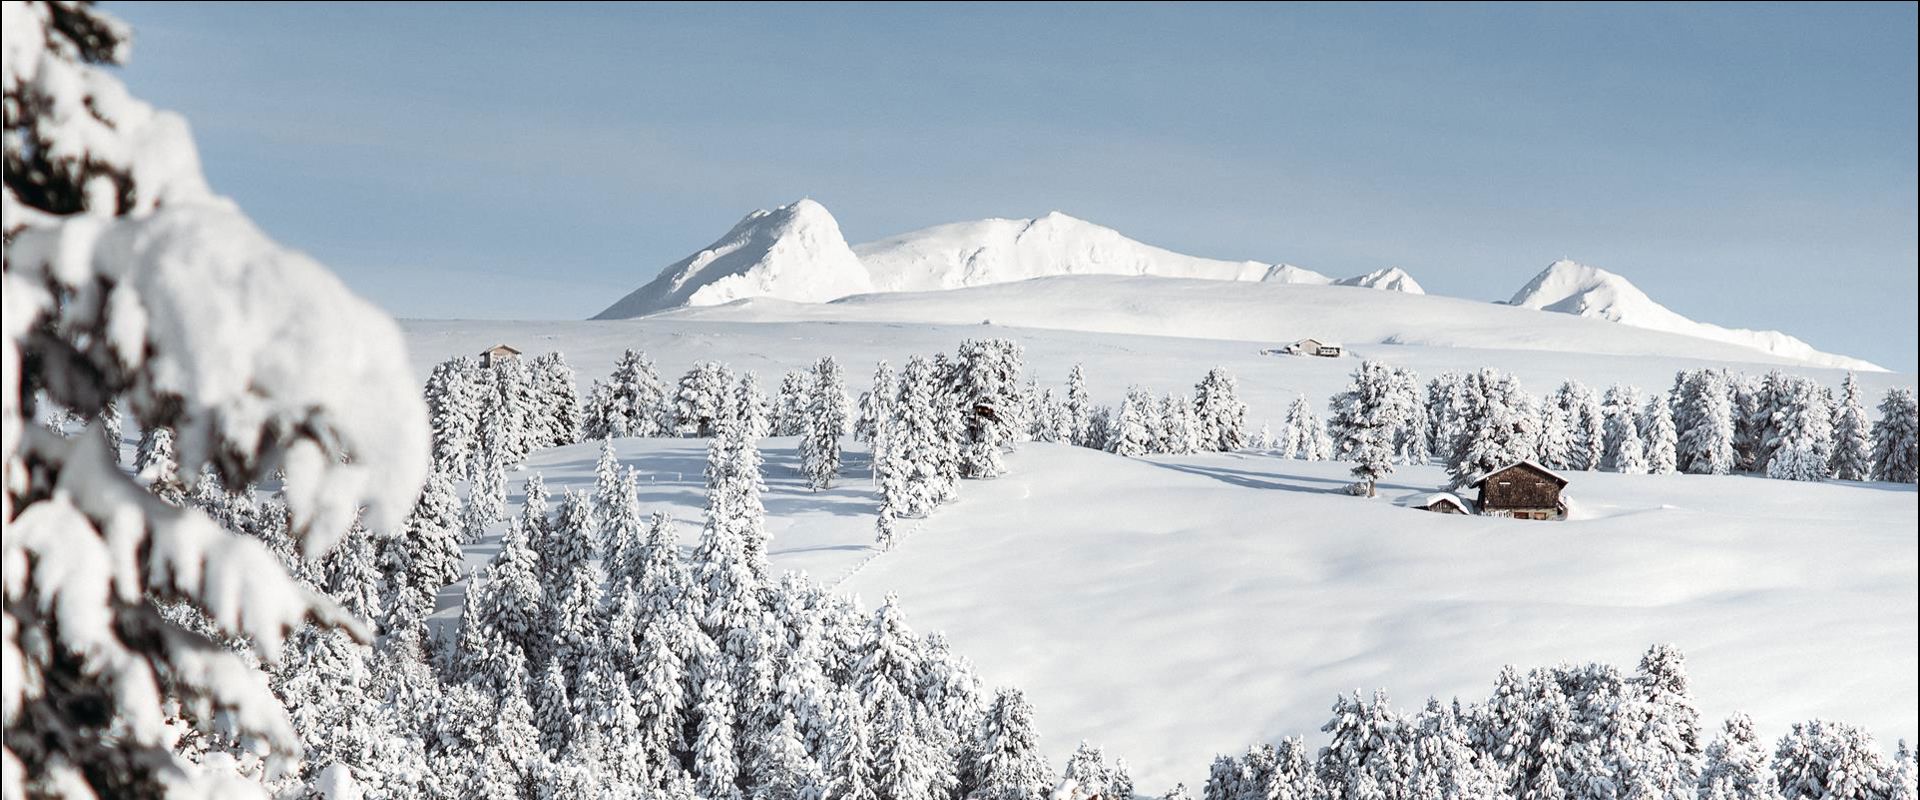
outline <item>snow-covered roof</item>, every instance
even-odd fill
[[[1404,500],[1402,504],[1412,508],[1430,508],[1439,502],[1450,502],[1464,511],[1470,511],[1472,507],[1470,503],[1452,492],[1444,491],[1415,495]]]
[[[522,351],[509,345],[503,343],[487,348],[484,352],[490,353],[496,351],[505,350],[517,354],[522,354]]]
[[[1518,467],[1528,467],[1554,480],[1561,486],[1567,485],[1569,481],[1563,476],[1531,459],[1520,459],[1480,475],[1471,480],[1466,486],[1477,488],[1493,475]]]

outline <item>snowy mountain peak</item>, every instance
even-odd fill
[[[1423,287],[1404,270],[1398,267],[1390,267],[1358,276],[1335,281],[1335,285],[1360,287],[1402,292],[1412,294],[1425,294]]]
[[[1517,292],[1509,301],[1509,305],[1608,320],[1631,326],[1683,334],[1746,346],[1784,357],[1806,361],[1818,365],[1851,369],[1881,371],[1881,367],[1862,360],[1818,351],[1804,341],[1780,332],[1724,328],[1716,325],[1694,321],[1652,300],[1647,294],[1621,275],[1563,258],[1552,263]]]
[[[665,268],[659,276],[598,314],[595,319],[630,318],[674,307],[716,305],[750,297],[771,296],[802,302],[819,302],[873,290],[866,271],[848,246],[833,215],[819,202],[804,198],[791,204],[748,214],[725,235],[702,250]]]

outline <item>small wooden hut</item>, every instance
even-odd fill
[[[480,357],[482,367],[491,367],[502,361],[512,359],[518,359],[523,352],[506,344],[498,344],[481,352]]]

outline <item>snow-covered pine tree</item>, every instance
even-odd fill
[[[133,467],[137,477],[149,485],[160,484],[177,484],[179,480],[173,446],[173,431],[165,426],[149,426],[143,430],[141,438],[137,446]]]
[[[1333,443],[1327,428],[1303,395],[1297,397],[1294,405],[1289,412],[1289,427],[1295,429],[1300,437],[1294,457],[1310,461],[1328,460],[1333,457]],[[1298,421],[1296,426],[1296,411]]]
[[[1571,433],[1568,428],[1566,411],[1556,403],[1540,403],[1541,422],[1536,451],[1536,458],[1542,465],[1552,469],[1568,469],[1572,454]]]
[[[1553,402],[1566,412],[1569,435],[1569,468],[1579,470],[1597,470],[1601,468],[1605,445],[1605,427],[1604,418],[1599,401],[1590,389],[1577,380],[1570,380],[1563,383],[1555,393]]]
[[[1702,768],[1697,787],[1697,797],[1701,800],[1780,800],[1779,787],[1768,766],[1768,755],[1759,740],[1752,719],[1744,713],[1735,713],[1725,721],[1720,735],[1705,748]]]
[[[771,436],[799,436],[803,430],[804,420],[810,409],[812,390],[815,382],[813,371],[792,371],[784,375],[773,406]]]
[[[545,627],[549,640],[545,653],[563,664],[570,698],[590,698],[583,676],[605,646],[600,622],[605,576],[600,559],[602,552],[599,529],[590,496],[570,489],[563,493],[559,513],[540,559],[545,597]]]
[[[1159,419],[1159,434],[1156,438],[1160,453],[1183,454],[1198,452],[1202,445],[1198,438],[1198,421],[1191,404],[1185,396],[1170,393],[1161,400]]]
[[[1479,401],[1468,410],[1463,420],[1466,433],[1447,467],[1455,486],[1465,486],[1477,477],[1515,462],[1534,457],[1538,453],[1540,414],[1533,398],[1514,376],[1488,369],[1470,377],[1473,393]]]
[[[1644,441],[1639,441],[1637,416],[1643,400],[1643,394],[1638,387],[1615,383],[1604,394],[1601,407],[1604,427],[1604,444],[1600,468],[1609,471],[1626,472],[1621,466],[1622,450],[1630,436],[1640,445],[1644,459]]]
[[[812,491],[820,491],[831,487],[840,467],[842,452],[839,438],[849,429],[848,401],[840,368],[832,357],[822,357],[814,366],[799,447],[802,471]]]
[[[975,782],[970,796],[983,800],[1038,800],[1055,785],[1055,779],[1038,747],[1038,737],[1033,727],[1031,707],[1018,689],[1000,689],[983,719],[970,752],[971,762],[966,770]]]
[[[1434,457],[1450,457],[1455,442],[1463,433],[1460,416],[1466,390],[1466,376],[1453,372],[1444,372],[1428,383],[1426,393],[1429,433],[1430,455]]]
[[[1270,423],[1263,422],[1259,430],[1250,441],[1250,447],[1256,451],[1267,452],[1273,451],[1277,445],[1277,441],[1272,431]]]
[[[558,447],[579,441],[581,426],[581,405],[574,372],[558,351],[537,356],[531,363],[528,376],[532,398],[529,426],[534,447]]]
[[[1427,406],[1417,373],[1404,367],[1394,367],[1392,373],[1394,402],[1399,406],[1398,415],[1404,420],[1395,441],[1395,457],[1402,463],[1413,464],[1423,463],[1430,458],[1429,423],[1426,416]]]
[[[447,474],[461,476],[470,474],[469,461],[478,450],[481,400],[474,377],[478,367],[470,358],[453,358],[436,365],[425,386],[424,395],[432,433],[431,449],[434,468]]]
[[[1728,474],[1735,468],[1734,431],[1734,396],[1729,376],[1724,370],[1699,369],[1680,372],[1677,376],[1673,413],[1677,436],[1676,455],[1678,470],[1692,474]]]
[[[1917,407],[1913,390],[1901,386],[1890,389],[1879,406],[1880,417],[1873,425],[1872,475],[1874,480],[1910,484],[1920,480],[1920,407]]]
[[[1083,367],[1076,363],[1069,371],[1064,401],[1062,405],[1069,443],[1080,446],[1104,450],[1104,442],[1090,443],[1088,436],[1089,426],[1093,408],[1085,383]]]
[[[1374,497],[1376,481],[1391,473],[1396,440],[1405,423],[1394,393],[1395,383],[1392,368],[1380,362],[1365,361],[1352,374],[1347,390],[1333,397],[1333,409],[1328,426],[1334,445],[1334,458],[1355,463],[1351,473],[1362,482],[1366,496]]]
[[[745,371],[740,376],[730,410],[742,424],[746,436],[755,442],[770,435],[771,426],[769,401],[761,387],[756,372]]]
[[[1330,742],[1321,752],[1317,769],[1321,783],[1333,798],[1414,798],[1413,728],[1408,719],[1391,709],[1385,692],[1376,692],[1370,700],[1362,700],[1357,691],[1352,697],[1338,697],[1333,707],[1334,717],[1321,728],[1330,735]]]
[[[531,375],[527,365],[517,358],[497,359],[490,369],[483,370],[488,378],[487,412],[495,415],[505,434],[501,439],[506,457],[503,463],[511,467],[519,466],[538,443],[538,411]]]
[[[898,382],[888,361],[881,360],[876,363],[870,391],[866,394],[867,406],[863,411],[867,414],[868,428],[865,440],[870,442],[874,440],[878,428],[893,417],[899,389]]]
[[[302,744],[256,665],[219,642],[240,639],[267,665],[281,661],[287,634],[304,620],[363,639],[368,632],[331,602],[298,586],[263,543],[221,529],[202,513],[170,506],[123,471],[98,434],[63,439],[31,424],[42,402],[95,418],[117,397],[143,429],[171,428],[181,475],[199,476],[205,468],[225,486],[247,486],[285,465],[291,527],[309,558],[327,553],[366,505],[365,524],[381,531],[398,524],[413,502],[429,462],[427,417],[396,326],[315,263],[268,240],[232,203],[209,190],[184,119],[136,99],[108,69],[128,57],[131,32],[122,22],[85,4],[9,3],[4,6],[5,181],[4,386],[0,391],[0,468],[6,473],[2,659],[6,665],[5,786],[12,795],[134,798],[197,795],[200,770],[172,748],[177,730],[219,726],[280,767]],[[162,616],[162,606],[192,609],[208,629],[191,631]]]
[[[1237,450],[1245,446],[1245,427],[1246,405],[1237,397],[1237,380],[1223,368],[1215,367],[1208,372],[1196,386],[1193,405],[1198,424],[1197,431],[1203,450],[1225,452]]]
[[[696,364],[680,379],[671,404],[674,433],[681,436],[708,437],[714,436],[721,420],[731,415],[735,380],[730,369],[723,363],[704,361]]]
[[[1635,414],[1629,414],[1621,424],[1621,430],[1616,445],[1612,467],[1617,472],[1636,475],[1647,474],[1650,470],[1645,444],[1640,435]]]
[[[1105,791],[1113,779],[1112,771],[1106,763],[1104,750],[1083,739],[1069,758],[1061,776],[1061,786],[1080,792],[1078,796],[1084,797]]]
[[[1624,741],[1604,742],[1609,749],[1626,751],[1610,754],[1626,766],[1613,770],[1618,780],[1642,794],[1657,796],[1680,796],[1695,790],[1699,782],[1702,741],[1698,712],[1694,704],[1682,654],[1670,645],[1653,645],[1641,659],[1637,673],[1625,682],[1618,706],[1613,710],[1614,724],[1628,733]]]
[[[1646,444],[1646,456],[1648,472],[1652,474],[1673,474],[1677,469],[1677,436],[1673,414],[1667,395],[1655,391],[1649,399],[1640,418],[1640,429]]]
[[[1789,733],[1780,740],[1771,765],[1781,796],[1789,800],[1877,800],[1894,798],[1892,788],[1899,783],[1896,766],[1888,762],[1865,731],[1851,725],[1815,719],[1805,723],[1795,723]]]
[[[1829,473],[1840,480],[1859,481],[1867,480],[1871,475],[1872,447],[1869,424],[1862,406],[1861,393],[1855,375],[1850,371],[1844,380],[1842,393],[1835,409],[1833,425],[1834,449]]]
[[[879,483],[884,505],[894,511],[897,518],[922,518],[952,497],[955,489],[946,464],[957,458],[951,436],[953,410],[938,403],[939,392],[931,364],[923,357],[910,358],[902,372],[899,398],[886,432],[886,443],[879,461]]]
[[[1733,471],[1741,472],[1764,471],[1778,442],[1777,415],[1782,394],[1784,373],[1774,370],[1763,376],[1738,375],[1729,377],[1733,393],[1734,434],[1733,445],[1735,456]]]
[[[459,580],[464,571],[459,539],[462,528],[460,502],[450,478],[436,470],[430,473],[417,503],[397,536],[385,541],[381,554],[387,576],[387,595],[381,599],[390,620],[423,620],[435,610],[435,602],[441,588]]]
[[[1001,454],[1021,439],[1017,432],[1024,426],[1020,411],[1020,378],[1023,371],[1023,350],[1019,344],[1007,339],[963,340],[951,365],[946,391],[960,415],[959,476],[966,478],[994,478],[1005,472]]]
[[[587,405],[586,419],[583,425],[583,437],[589,439],[660,436],[668,432],[666,388],[645,353],[629,349],[623,352],[605,383],[596,382],[594,392]]]
[[[1136,386],[1130,388],[1122,404],[1106,449],[1113,454],[1128,457],[1139,457],[1153,452],[1155,442],[1154,431],[1157,421],[1154,412],[1156,404],[1146,391]]]
[[[1772,478],[1819,482],[1827,477],[1833,446],[1831,423],[1832,415],[1821,387],[1812,379],[1775,373],[1769,376],[1772,418],[1767,428],[1769,437],[1760,451],[1765,454],[1764,470]]]

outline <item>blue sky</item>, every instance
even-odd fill
[[[280,240],[314,254],[395,315],[420,317],[585,318],[723,233],[747,211],[810,196],[826,204],[854,243],[948,221],[1062,211],[1195,256],[1292,262],[1338,276],[1401,265],[1437,294],[1504,299],[1553,259],[1566,256],[1622,273],[1679,313],[1724,325],[1782,329],[1823,348],[1914,371],[1917,345],[1916,6],[1123,6],[650,6],[105,3],[138,31],[126,80],[141,97],[189,116],[210,178]]]

